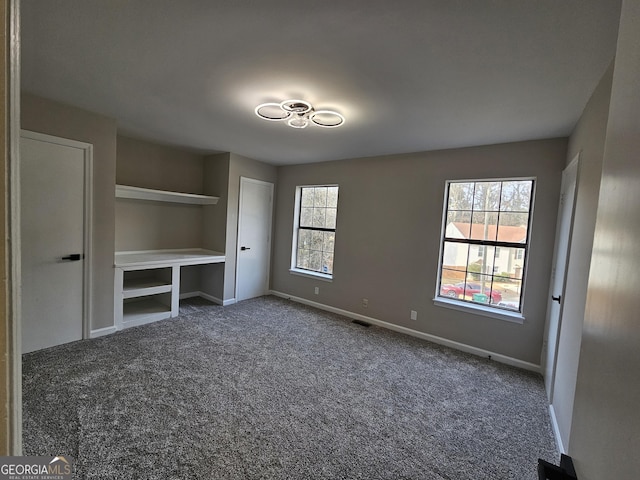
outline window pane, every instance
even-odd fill
[[[301,206],[304,207],[313,207],[314,195],[314,189],[312,188],[302,188],[301,191],[302,191],[301,196]]]
[[[299,230],[298,239],[298,248],[301,249],[309,249],[311,245],[312,236],[312,232],[308,230]]]
[[[325,212],[327,211],[323,208],[314,208],[313,211],[313,227],[325,228],[325,221],[326,217]]]
[[[485,213],[481,212],[479,213],[473,213],[473,221],[471,231],[471,239],[478,240],[487,240],[496,241],[496,234],[498,217],[498,213]]]
[[[474,188],[474,183],[449,183],[449,193],[448,210],[471,210],[472,208]]]
[[[528,212],[530,207],[531,192],[532,186],[532,181],[508,181],[503,183],[500,210],[505,211]]]
[[[447,224],[445,233],[447,238],[455,238],[468,239],[470,234],[471,222],[471,211],[456,211],[454,212],[448,212],[447,217]]]
[[[309,267],[307,268],[317,271],[321,271],[322,263],[322,253],[323,252],[314,250],[310,252],[309,261]]]
[[[502,212],[500,216],[497,241],[516,243],[526,243],[527,237],[528,213],[512,213]]]
[[[314,192],[314,206],[317,207],[325,207],[327,202],[327,187],[315,187]]]
[[[337,208],[338,198],[338,187],[327,187],[327,207],[330,207]]]
[[[469,245],[465,244],[449,242],[445,242],[443,254],[443,269],[456,270],[466,272],[467,268]],[[462,279],[464,279],[463,275]]]
[[[323,253],[322,267],[322,271],[323,273],[332,274],[333,272],[333,253],[325,253],[327,252]]]
[[[501,182],[477,182],[474,195],[474,202],[473,209],[476,211],[499,211],[500,198]]]
[[[324,241],[324,236],[322,231],[312,231],[311,233],[312,237],[311,242],[311,249],[314,250],[321,251]]]
[[[307,227],[308,227],[312,226],[313,222],[313,208],[301,208],[300,222],[300,226]]]
[[[303,249],[298,249],[297,254],[296,267],[301,268],[308,268],[309,260],[309,250]]]
[[[325,224],[326,228],[331,228],[336,229],[337,209],[335,208],[327,208],[326,211]]]
[[[467,273],[455,270],[443,269],[440,285],[440,295],[441,295],[453,298],[459,298],[462,291],[466,274]]]
[[[520,302],[522,285],[522,281],[517,279],[509,279],[502,277],[496,277],[494,280],[494,290],[499,290],[501,294],[502,298],[498,306],[517,311],[520,311]]]
[[[335,234],[334,232],[323,232],[323,243],[322,250],[325,252],[329,253],[333,253],[334,250]]]

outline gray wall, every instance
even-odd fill
[[[580,152],[580,160],[573,228],[563,304],[563,316],[560,330],[556,369],[555,385],[552,402],[563,447],[568,450],[576,381],[589,274],[604,150],[604,146],[613,71],[613,62],[598,85],[586,107],[569,141],[567,163],[571,162],[576,155]]]
[[[566,158],[566,138],[479,147],[284,167],[279,167],[272,277],[273,290],[371,317],[538,365],[540,359],[561,174]],[[524,312],[526,320],[522,325],[434,306],[445,181],[456,179],[509,177],[537,176],[537,188]],[[329,283],[289,274],[291,252],[295,189],[297,185],[322,184],[338,184],[340,188],[335,250],[334,279]],[[418,321],[410,321],[410,310],[418,310]],[[369,298],[369,308],[362,308],[362,298]],[[320,286],[320,295],[314,295],[314,286]]]
[[[24,129],[93,144],[93,239],[92,290],[91,294],[92,304],[92,330],[113,325],[113,297],[114,225],[114,192],[116,165],[116,121],[100,115],[25,93],[21,97],[21,125]]]
[[[121,199],[116,199],[116,223],[115,250],[121,251],[201,247],[203,243],[203,208],[199,206]],[[117,141],[116,183],[125,185],[188,193],[203,193],[203,156],[179,149],[163,146],[118,135]]]
[[[220,197],[217,205],[204,207],[205,222],[204,220],[203,242],[204,248],[225,253],[226,247],[227,214],[229,179],[230,153],[223,153],[216,155],[212,155],[205,158],[204,169],[204,178],[205,194],[215,195]],[[226,268],[226,264],[202,266],[202,291],[222,301],[224,297],[224,281]]]
[[[587,304],[584,322],[569,453],[573,456],[580,480],[621,479],[636,479],[640,470],[640,413],[640,325],[638,321],[640,309],[640,173],[640,91],[638,87],[640,66],[640,0],[623,0],[605,146],[603,167],[588,288]]]

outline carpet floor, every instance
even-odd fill
[[[543,383],[541,376],[376,327],[362,327],[343,317],[267,295],[223,308],[198,299],[182,302],[180,317],[24,355],[23,361],[24,455],[70,455],[76,460],[76,479],[317,479],[536,480],[537,458],[554,462],[558,456],[551,429]]]

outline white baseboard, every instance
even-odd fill
[[[196,291],[194,292],[189,292],[180,294],[179,297],[181,299],[185,299],[189,298],[200,297],[210,301],[219,305],[226,306],[231,305],[236,303],[236,298],[225,300],[221,299],[205,293],[201,291]]]
[[[89,338],[95,338],[111,334],[116,332],[117,330],[118,329],[114,326],[109,326],[111,327],[106,327],[94,330],[91,330]]]
[[[562,437],[561,438],[559,427],[555,410],[552,404],[549,404],[549,410],[550,418],[553,431],[559,453],[563,454],[567,453],[565,448],[563,444]]]
[[[479,348],[422,332],[359,314],[305,299],[280,292],[272,290],[269,292],[276,296],[314,307],[323,310],[338,314],[350,318],[363,321],[395,331],[406,334],[458,350],[486,358],[488,357],[498,362],[533,372],[540,373],[541,369],[540,365],[535,364]]]

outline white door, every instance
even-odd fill
[[[268,294],[271,241],[271,227],[274,184],[243,177],[241,177],[239,202],[238,239],[236,278],[236,297],[238,301],[263,295]]]
[[[562,176],[561,195],[557,221],[554,260],[552,270],[550,293],[547,310],[547,326],[543,350],[545,386],[550,402],[552,402],[558,343],[561,327],[562,309],[566,272],[569,256],[569,247],[573,223],[578,164],[577,156],[563,172]]]
[[[88,217],[87,195],[90,187],[91,145],[50,136],[22,131],[20,147],[20,208],[21,212],[22,348],[25,353],[81,339],[86,328],[87,305],[85,299],[85,265],[88,261],[88,239],[84,232]]]

